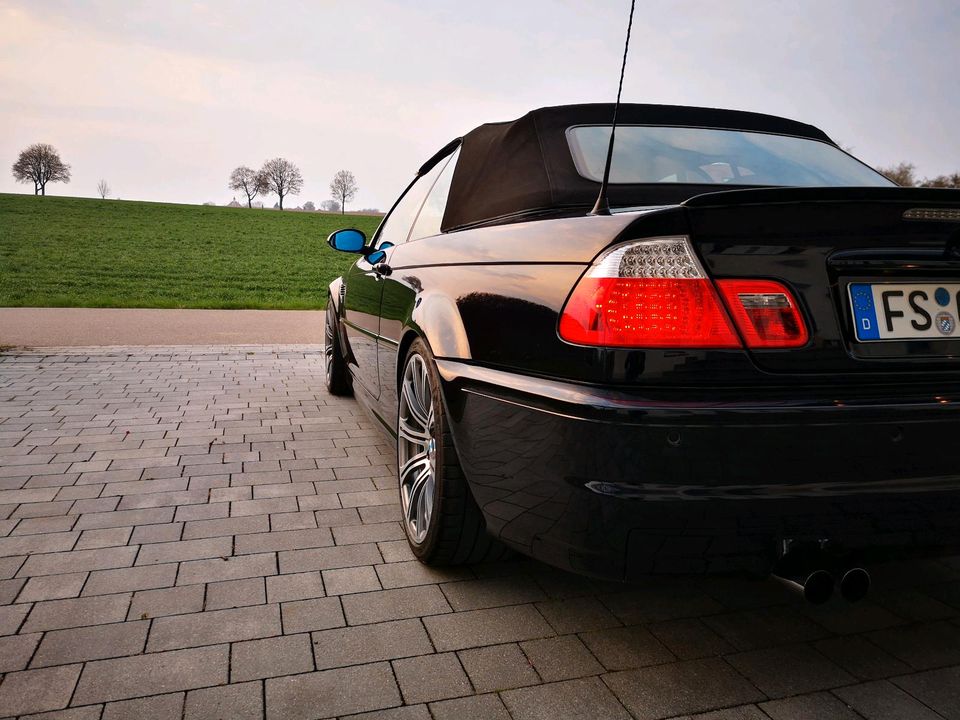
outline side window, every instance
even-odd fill
[[[409,240],[414,240],[439,234],[454,171],[459,154],[459,148],[452,155],[436,181],[425,201],[411,233]]]
[[[406,242],[410,229],[425,198],[437,178],[443,170],[448,161],[441,161],[425,174],[416,180],[407,190],[384,221],[380,229],[377,240],[377,248],[381,247],[386,243],[393,245],[398,245]]]

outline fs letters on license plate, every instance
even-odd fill
[[[857,341],[863,342],[893,340],[928,340],[960,338],[958,326],[958,306],[960,302],[960,283],[850,283],[848,287]]]

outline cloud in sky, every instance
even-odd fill
[[[465,2],[357,0],[350,2],[156,2],[48,0],[42,4],[0,0],[0,192],[32,190],[14,183],[8,171],[20,149],[32,142],[52,142],[74,168],[73,182],[53,193],[92,196],[102,176],[121,198],[183,202],[230,201],[225,179],[233,167],[283,155],[301,166],[306,183],[295,203],[327,199],[329,181],[339,168],[352,169],[361,185],[354,207],[388,207],[422,161],[450,139],[483,122],[510,119],[540,105],[613,100],[629,2],[541,0]],[[960,171],[960,102],[956,72],[960,64],[960,6],[955,1],[817,0],[794,2],[647,0],[638,4],[624,100],[727,107],[779,114],[816,124],[871,165],[913,161],[923,175]]]

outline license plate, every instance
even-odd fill
[[[857,341],[864,342],[894,340],[929,340],[959,338],[958,323],[960,300],[960,283],[851,283],[848,287]]]

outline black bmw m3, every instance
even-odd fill
[[[331,393],[354,395],[396,440],[402,521],[415,555],[426,563],[481,561],[509,548],[576,572],[631,581],[653,573],[839,574],[889,555],[950,552],[960,545],[960,352],[960,191],[901,188],[848,154],[816,127],[777,117],[734,111],[647,105],[620,105],[607,192],[611,213],[593,213],[611,136],[612,104],[541,108],[511,122],[483,125],[450,143],[424,164],[371,239],[350,229],[331,234],[330,246],[359,255],[350,271],[330,285],[326,319],[327,382]]]

